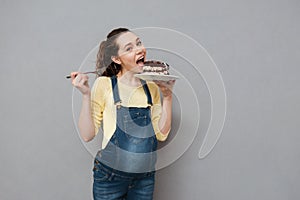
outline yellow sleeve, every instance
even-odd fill
[[[105,97],[107,90],[108,85],[107,81],[107,77],[100,77],[96,79],[93,85],[91,92],[91,113],[95,128],[95,133],[97,134],[101,125],[101,123],[103,119],[103,113],[105,106]]]
[[[158,124],[161,114],[162,110],[160,94],[158,86],[154,83],[152,82],[148,82],[148,86],[150,91],[153,103],[153,105],[151,109],[152,123],[156,136],[157,140],[161,141],[165,141],[167,138],[170,131],[166,134],[161,133]]]

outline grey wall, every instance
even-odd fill
[[[254,0],[166,1],[122,1],[118,2],[98,1],[73,1],[69,0],[45,1],[33,1],[0,0],[0,62],[1,70],[0,77],[1,105],[0,120],[1,127],[0,144],[0,199],[6,200],[69,199],[91,199],[92,171],[92,157],[81,142],[73,122],[72,107],[72,86],[63,76],[77,69],[89,51],[113,28],[121,26],[133,28],[152,26],[170,28],[187,34],[203,45],[216,63],[224,80],[227,96],[227,113],[226,122],[220,139],[213,151],[204,160],[198,160],[197,155],[203,138],[200,133],[190,147],[181,158],[168,167],[158,171],[155,193],[155,199],[173,199],[218,200],[222,199],[243,200],[261,199],[265,200],[300,199],[300,137],[299,133],[300,91],[299,67],[300,55],[299,25],[300,3],[296,0],[282,1]]]

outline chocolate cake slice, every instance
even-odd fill
[[[169,65],[166,63],[160,61],[150,60],[149,61],[145,61],[144,64],[143,70],[143,74],[156,75],[169,75]]]

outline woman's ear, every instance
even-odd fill
[[[115,56],[111,56],[111,60],[116,63],[120,65],[121,65],[121,59],[120,61],[119,57]]]

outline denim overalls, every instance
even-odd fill
[[[145,108],[131,107],[126,107],[122,106],[117,82],[117,77],[113,76],[111,80],[113,91],[114,102],[117,107],[117,119],[116,130],[105,148],[99,152],[97,156],[102,163],[114,169],[121,171],[132,173],[140,173],[153,171],[155,170],[156,156],[157,140],[152,126],[151,117],[151,112],[152,98],[148,87],[145,81],[141,80],[144,91],[147,97],[147,102],[149,106]]]
[[[110,181],[117,179],[119,183],[123,180],[122,187],[128,188],[133,187],[132,183],[139,184],[143,184],[142,182],[138,183],[137,180],[141,180],[145,178],[145,186],[149,187],[149,179],[151,177],[152,187],[148,189],[148,194],[145,194],[145,198],[134,196],[131,198],[151,199],[154,187],[154,175],[156,159],[157,139],[152,125],[151,114],[152,98],[148,87],[145,81],[141,80],[142,85],[147,98],[148,107],[125,107],[121,105],[117,81],[117,76],[112,76],[111,80],[113,91],[113,96],[116,107],[116,115],[117,119],[116,130],[105,148],[99,151],[95,159],[94,176],[94,181],[98,181],[98,186],[94,183],[94,199],[97,191],[103,196],[103,191],[101,187],[113,189],[114,186],[108,186]],[[139,185],[140,190],[143,190],[142,185]],[[116,191],[122,191],[119,187]],[[101,172],[100,176],[95,174]],[[110,191],[109,193],[114,193]]]

